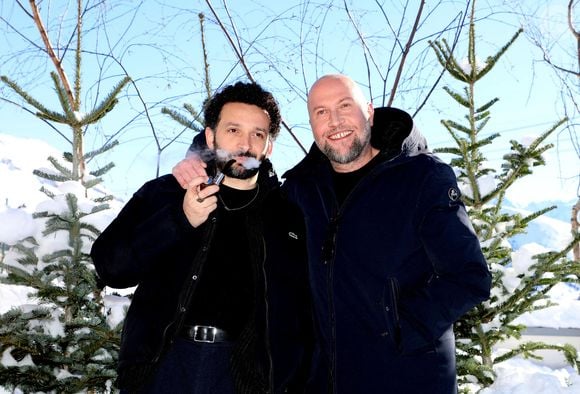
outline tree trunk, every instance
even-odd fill
[[[573,207],[572,206],[571,225],[573,233],[577,233],[580,229],[579,223],[580,221],[579,217],[580,213],[580,197]],[[580,262],[580,243],[576,243],[573,249],[573,255],[575,261]]]

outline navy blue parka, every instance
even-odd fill
[[[285,186],[291,199],[301,207],[306,221],[310,278],[315,318],[322,357],[317,371],[318,385],[312,391],[346,394],[410,393],[449,394],[456,392],[455,347],[452,327],[454,322],[470,309],[489,297],[491,278],[477,238],[469,221],[452,169],[427,151],[425,141],[413,124],[409,115],[393,108],[379,108],[375,110],[371,143],[380,150],[379,163],[361,179],[340,207],[335,196],[330,162],[315,145],[301,162],[285,174]]]

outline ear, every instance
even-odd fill
[[[214,149],[215,143],[215,134],[213,130],[209,127],[206,127],[205,130],[206,143],[209,149]]]
[[[371,127],[373,124],[374,120],[374,108],[371,102],[368,103],[367,112],[369,116],[369,120]]]
[[[268,139],[267,146],[265,152],[265,157],[268,158],[270,157],[273,149],[273,142],[271,138],[269,136]]]

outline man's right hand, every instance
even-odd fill
[[[207,180],[208,177],[205,169],[207,167],[206,163],[199,158],[199,156],[192,154],[175,165],[172,170],[172,174],[183,188],[187,189],[189,184],[194,178],[203,176]]]
[[[219,186],[212,184],[201,189],[200,185],[207,183],[207,176],[196,176],[190,183],[186,185],[186,192],[183,203],[183,209],[186,216],[191,225],[195,228],[199,226],[206,221],[210,213],[217,208],[217,198],[215,194],[219,191]]]

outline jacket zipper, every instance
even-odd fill
[[[199,262],[197,267],[195,263],[199,257],[199,251],[195,258],[188,276],[190,282],[189,286],[181,292],[178,298],[178,302],[184,299],[184,302],[179,302],[177,311],[174,319],[165,326],[163,333],[160,347],[157,353],[153,359],[153,363],[157,364],[164,350],[168,345],[167,340],[167,334],[172,325],[176,325],[174,336],[180,329],[185,319],[187,306],[190,302],[195,290],[198,278],[196,272],[200,272],[207,258],[207,254],[209,250],[209,245],[214,235],[217,220],[215,216],[210,218],[210,225],[206,232],[202,245],[202,251],[205,255],[204,259]],[[173,341],[174,337],[170,339]]]
[[[329,301],[329,309],[331,324],[331,348],[329,372],[329,392],[336,394],[336,386],[335,382],[336,376],[336,320],[334,305],[334,293],[332,288],[333,282],[334,263],[336,254],[336,239],[338,231],[338,223],[345,205],[351,200],[353,194],[360,186],[360,181],[362,181],[370,176],[374,177],[375,168],[358,182],[348,194],[341,205],[339,206],[334,192],[331,193],[334,201],[336,215],[331,216],[323,249],[323,264],[328,265],[328,271],[327,294]]]
[[[399,313],[398,308],[399,292],[399,288],[397,279],[392,277],[387,278],[387,283],[385,287],[385,292],[383,295],[383,305],[386,322],[386,334],[390,336],[392,342],[400,352],[400,339],[401,333]]]
[[[398,304],[399,294],[398,281],[394,278],[389,278],[389,284],[391,295],[391,299],[393,311],[393,316],[394,314],[396,328],[398,327],[400,323],[399,324],[400,318],[399,320]]]
[[[328,274],[327,287],[327,294],[329,302],[328,309],[329,309],[331,332],[331,349],[329,371],[329,388],[331,393],[335,393],[336,365],[336,317],[334,307],[333,276],[334,270],[334,262],[336,254],[336,237],[338,230],[338,224],[340,216],[340,212],[330,219],[327,236],[324,247],[325,251],[323,261],[325,265],[327,265]]]
[[[265,265],[267,258],[267,251],[264,238],[262,235],[260,238],[263,251],[263,257],[261,265],[264,283],[264,292],[265,318],[266,316],[265,323],[266,327],[265,332],[265,336],[267,352],[268,361],[269,365],[268,382],[268,394],[274,390],[273,384],[274,380],[273,375],[273,363],[272,359],[270,343],[269,314],[269,307],[267,293],[268,295],[268,286],[266,269]]]

